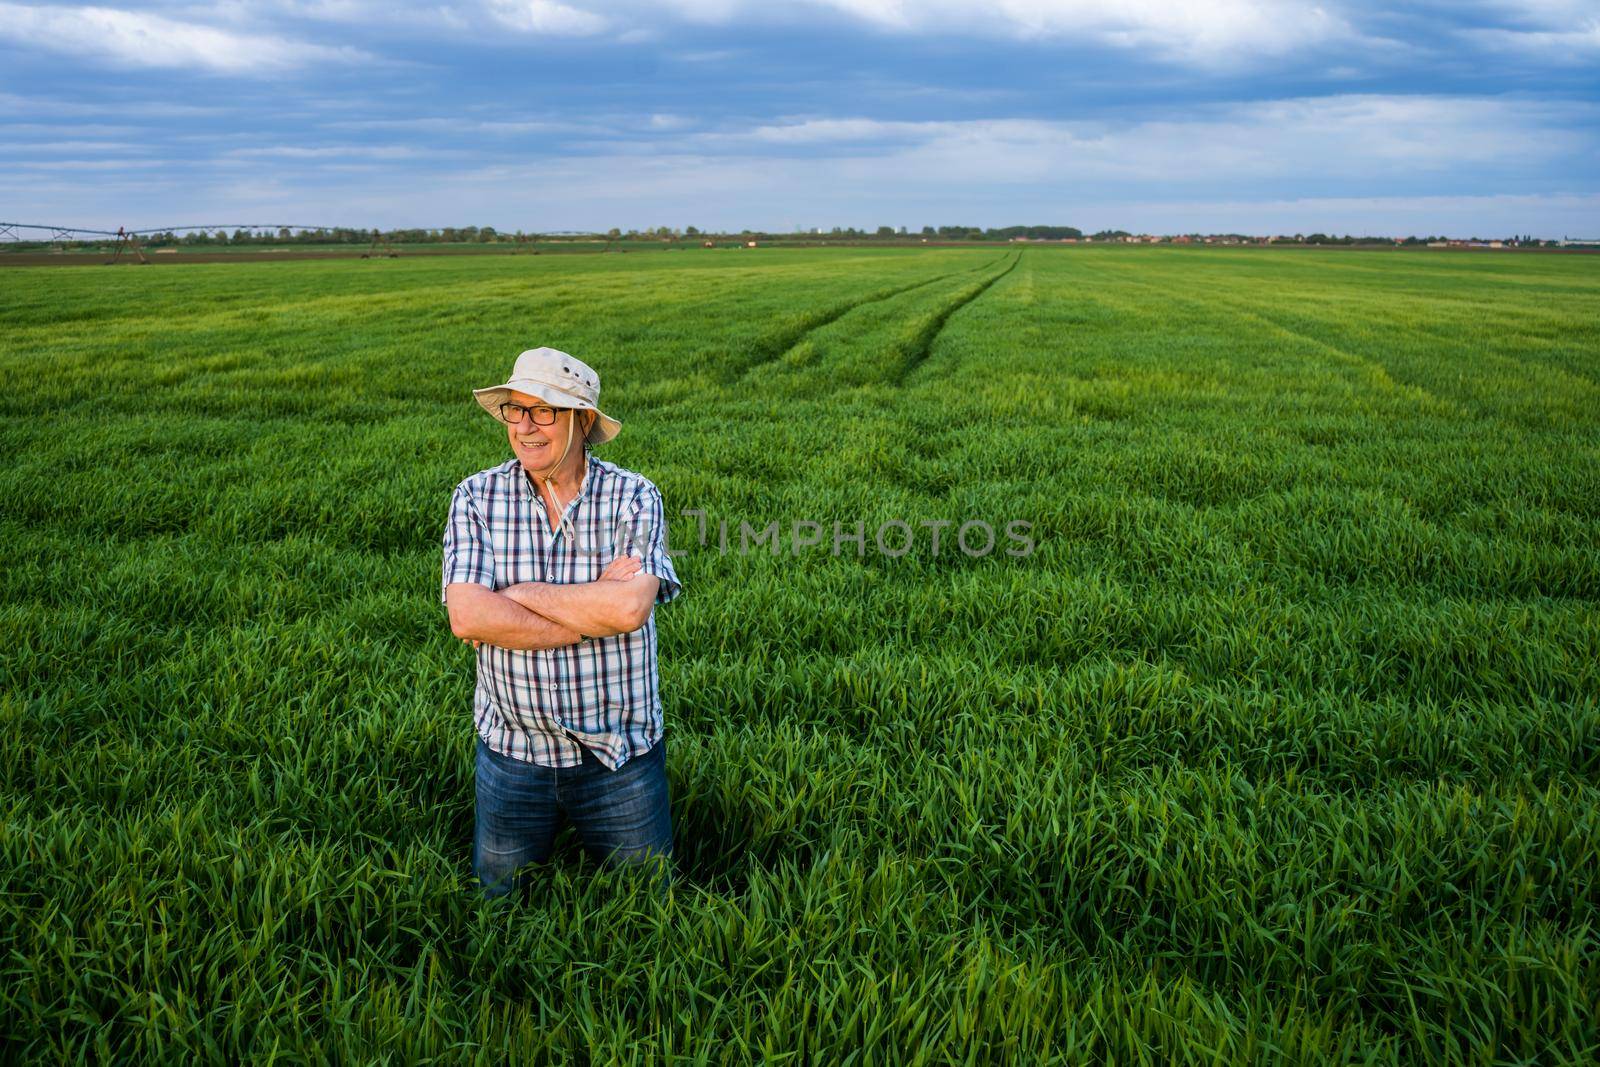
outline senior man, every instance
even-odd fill
[[[662,498],[649,479],[589,455],[589,447],[615,438],[621,425],[598,409],[600,382],[594,369],[564,352],[542,347],[521,353],[506,383],[473,391],[481,407],[505,425],[513,459],[463,480],[454,491],[443,541],[443,595],[453,633],[477,649],[474,715],[476,730],[476,809],[473,866],[486,898],[502,896],[520,883],[525,865],[547,861],[562,818],[572,823],[586,851],[603,863],[654,862],[669,879],[672,843],[653,606],[676,597],[681,588],[668,555]]]

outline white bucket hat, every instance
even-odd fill
[[[488,413],[500,421],[499,405],[508,401],[513,390],[537,397],[551,407],[593,410],[598,416],[586,439],[591,444],[599,444],[614,438],[622,425],[599,410],[598,403],[600,384],[598,374],[588,365],[564,352],[547,347],[523,351],[517,359],[510,377],[505,384],[473,390],[474,396]]]

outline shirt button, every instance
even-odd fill
[[[552,573],[551,575],[547,575],[546,581],[552,583],[555,581],[555,577]]]

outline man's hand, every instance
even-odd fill
[[[642,558],[633,556],[621,556],[612,560],[603,570],[598,581],[627,581],[640,571],[642,567]]]

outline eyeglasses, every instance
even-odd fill
[[[534,425],[547,426],[555,423],[558,412],[564,410],[545,405],[525,406],[508,402],[499,406],[501,418],[508,424],[514,426],[520,424],[525,414],[531,417]]]

